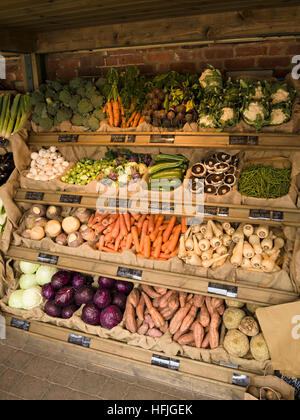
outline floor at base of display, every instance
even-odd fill
[[[84,350],[70,345],[53,342],[20,332],[9,330],[7,334],[7,340],[0,340],[0,400],[110,400],[155,400],[159,401],[174,400],[208,400],[213,398],[198,392],[196,388],[189,392],[160,383],[150,381],[140,376],[130,376],[115,370],[109,370],[101,366],[101,356],[91,359]]]

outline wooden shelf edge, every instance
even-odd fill
[[[122,280],[132,281],[137,283],[177,290],[186,292],[232,299],[246,303],[253,303],[262,306],[267,306],[292,302],[297,300],[299,297],[298,293],[267,288],[257,287],[251,284],[238,283],[177,273],[123,264],[119,264],[115,262],[109,262],[83,257],[77,257],[70,255],[58,254],[54,252],[27,248],[23,247],[11,246],[5,256],[12,259],[37,263],[39,254],[44,253],[51,256],[58,256],[56,267],[63,269],[74,270],[88,274],[100,276],[106,276]],[[229,293],[228,297],[222,294],[215,293],[215,283],[222,286]],[[125,277],[119,269],[129,270],[129,276],[133,273],[133,277]],[[40,264],[51,265],[44,262]],[[214,290],[211,294],[211,286]],[[234,294],[232,297],[232,290]]]

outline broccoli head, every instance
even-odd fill
[[[78,104],[78,111],[80,114],[85,115],[93,111],[94,108],[90,100],[86,98],[83,98]]]
[[[102,108],[104,104],[104,100],[103,96],[100,95],[96,93],[97,94],[92,95],[91,99],[90,97],[91,102],[95,108]]]
[[[59,94],[59,99],[65,106],[69,106],[71,99],[71,93],[66,89],[68,88],[64,88]]]
[[[53,89],[49,87],[46,91],[45,94],[46,101],[48,99],[50,99],[54,101],[58,100],[59,96],[57,92]]]
[[[80,102],[81,98],[80,96],[75,94],[76,95],[73,95],[71,99],[69,104],[71,109],[75,112],[77,111],[79,102]]]
[[[103,112],[102,113],[102,109],[95,109],[92,115],[100,121],[100,122],[105,119],[105,116]]]
[[[93,116],[88,117],[87,122],[86,120],[85,126],[87,126],[90,130],[94,131],[98,130],[100,126],[100,122],[97,118],[92,115]]]
[[[84,126],[86,125],[86,121],[85,117],[84,117],[81,115],[77,113],[76,112],[73,116],[71,121],[72,125],[77,126]]]
[[[101,78],[101,76],[96,82],[95,84],[96,86],[100,91],[101,92],[103,92],[103,90],[105,86],[107,83],[106,79],[105,78]]]
[[[55,117],[57,113],[58,109],[57,103],[53,102],[52,103],[48,103],[47,106],[47,112],[49,116]]]
[[[39,89],[35,91],[31,94],[31,101],[32,105],[38,105],[36,104],[40,103],[44,102],[45,98],[44,94]]]
[[[72,114],[73,114],[71,110],[65,107],[63,107],[59,109],[56,115],[56,120],[58,123],[59,124],[63,122],[64,121],[70,120],[72,118]]]
[[[54,81],[48,81],[46,82],[49,88],[50,88],[56,91],[57,92],[61,91],[62,89],[63,91],[63,86],[61,82],[58,80]]]
[[[43,117],[39,118],[39,123],[38,125],[44,129],[44,130],[49,131],[52,129],[54,121],[53,120],[51,117],[47,116],[48,117],[41,118]]]
[[[83,86],[79,87],[76,91],[77,95],[78,95],[83,98],[84,96],[85,98],[86,93],[85,86]]]
[[[76,77],[69,82],[69,86],[72,91],[75,91],[81,87],[84,87],[85,82],[84,79],[80,78],[81,77]]]

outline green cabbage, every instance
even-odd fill
[[[21,261],[19,265],[20,265],[20,270],[25,274],[32,274],[36,273],[36,272],[40,266],[39,264],[36,264],[24,261]]]
[[[36,275],[34,274],[23,274],[20,278],[20,288],[24,290],[29,289],[33,287],[38,285]]]
[[[48,266],[42,266],[44,265],[40,266],[36,273],[37,284],[41,286],[50,283],[53,276],[58,270],[57,268]]]
[[[15,290],[17,291],[12,292],[9,298],[8,305],[9,307],[18,309],[22,309],[23,305],[23,299],[22,301],[24,290]]]
[[[28,310],[30,310],[34,308],[39,306],[42,303],[43,299],[42,294],[42,290],[40,287],[36,286],[31,288],[24,291],[23,292],[22,301],[22,305],[23,309]]]

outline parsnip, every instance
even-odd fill
[[[199,242],[199,246],[201,251],[207,251],[210,247],[210,242],[209,240],[204,238],[205,239],[200,240]]]
[[[245,258],[249,258],[249,259],[253,257],[255,254],[254,250],[250,244],[246,241],[244,241],[243,250],[243,255]]]
[[[268,237],[269,233],[269,229],[268,225],[264,225],[262,224],[255,228],[254,234],[255,233],[259,238],[263,239]]]
[[[258,254],[256,254],[251,260],[251,265],[252,267],[257,269],[261,268],[262,258],[262,256]]]
[[[215,249],[221,246],[222,244],[222,240],[215,236],[211,239],[210,243],[212,248]]]
[[[254,232],[254,228],[253,225],[249,224],[245,224],[243,228],[243,232],[244,234],[247,238],[251,236]]]
[[[255,254],[260,255],[261,255],[263,251],[260,242],[260,238],[256,235],[251,235],[249,238],[249,242],[252,246],[254,250]]]
[[[243,253],[244,239],[242,238],[240,238],[239,242],[238,242],[233,250],[232,256],[230,262],[236,267],[241,266],[243,259]]]
[[[244,224],[240,224],[240,225],[237,229],[232,236],[232,238],[233,242],[238,243],[241,239],[244,240],[244,231],[243,233]]]

